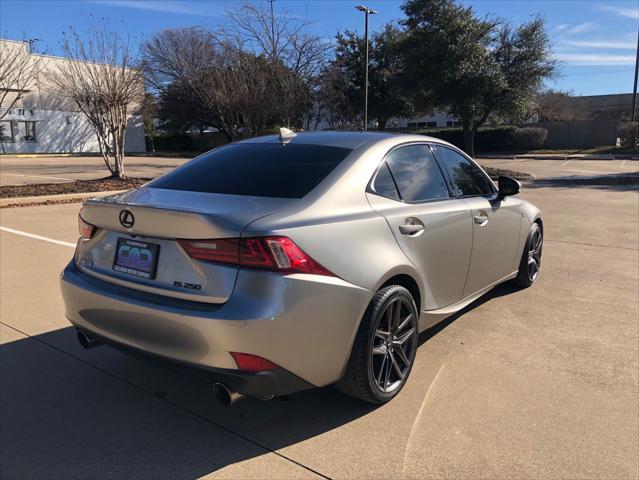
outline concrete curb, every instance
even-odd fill
[[[129,190],[118,190],[114,191],[91,192],[81,193],[75,193],[54,195],[7,198],[0,198],[0,208],[4,208],[24,206],[30,206],[61,203],[68,203],[81,202],[89,198],[96,197],[101,197],[124,192]]]

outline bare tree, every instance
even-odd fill
[[[142,102],[144,93],[143,75],[139,63],[139,49],[130,37],[124,37],[105,26],[100,28],[94,27],[84,37],[72,29],[66,32],[62,41],[62,49],[70,61],[56,63],[57,70],[53,72],[52,79],[58,94],[68,97],[74,101],[78,108],[87,118],[97,137],[100,151],[106,166],[114,177],[124,178],[124,148],[125,134],[128,116]]]
[[[568,92],[552,90],[546,90],[536,97],[537,108],[537,112],[539,116],[539,120],[543,122],[562,121],[568,121],[585,120],[588,116],[583,104],[575,97]]]
[[[331,53],[332,45],[306,31],[312,22],[305,20],[301,20],[285,11],[274,12],[274,0],[268,0],[267,2],[253,3],[246,3],[236,10],[227,12],[227,16],[231,21],[230,25],[224,32],[227,43],[242,51],[250,51],[263,55],[270,60],[281,62],[306,80],[316,77]]]
[[[20,98],[34,88],[38,80],[39,75],[45,65],[44,57],[36,55],[31,55],[25,42],[2,41],[0,44],[0,107],[0,119],[4,118]]]
[[[176,29],[167,29],[157,33],[146,42],[143,47],[145,75],[150,86],[160,93],[164,93],[176,84],[186,85],[193,82],[192,76],[201,71],[212,67],[223,60],[223,49],[219,48],[220,42],[212,32],[200,27],[184,27]]]

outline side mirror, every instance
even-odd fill
[[[520,190],[521,186],[520,182],[512,178],[505,176],[500,176],[498,179],[498,188],[499,192],[498,194],[498,198],[502,199],[506,197],[518,194]]]

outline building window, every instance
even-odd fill
[[[36,122],[32,121],[25,121],[27,122],[22,122],[24,125],[24,135],[22,138],[23,141],[36,141]]]
[[[0,141],[5,142],[13,142],[14,140],[13,128],[12,127],[11,122],[6,121],[4,122],[0,122]]]
[[[458,121],[449,121],[451,120],[447,121],[447,127],[455,127],[460,126],[460,122]]]
[[[434,128],[437,127],[437,122],[433,121],[428,121],[430,122],[426,122],[426,127],[430,128]]]

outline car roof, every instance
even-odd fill
[[[285,139],[287,144],[307,144],[331,146],[351,149],[355,149],[365,144],[372,144],[383,141],[394,140],[398,143],[414,141],[431,141],[441,143],[447,143],[439,139],[423,135],[407,134],[400,134],[384,132],[358,131],[321,131],[317,132],[296,132],[294,136]],[[280,135],[270,135],[243,140],[237,143],[281,143]]]

